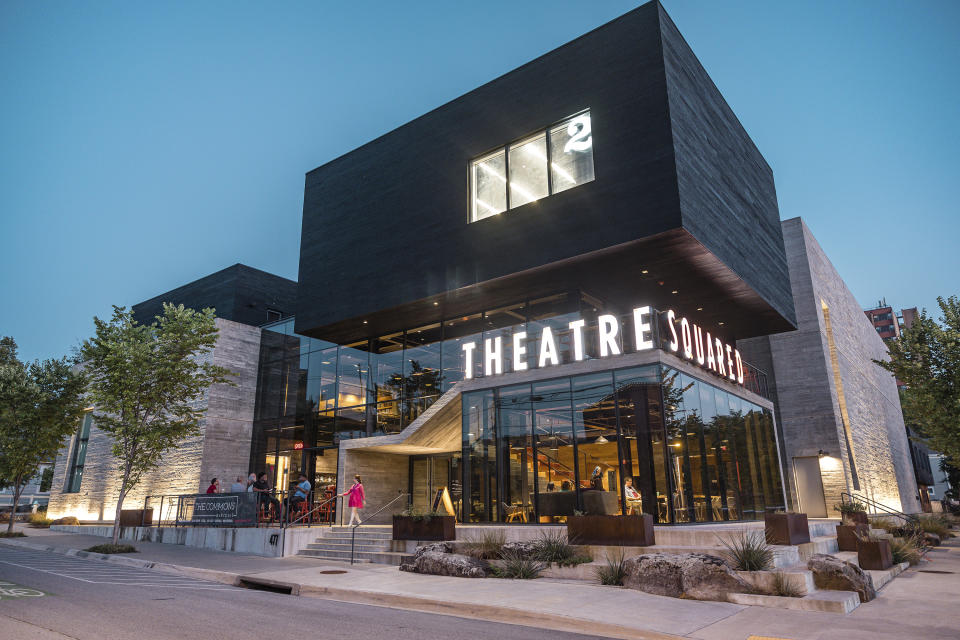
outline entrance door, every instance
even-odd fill
[[[793,459],[798,499],[800,503],[800,511],[812,518],[826,518],[827,514],[818,455],[807,457],[797,457]]]

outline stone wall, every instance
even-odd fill
[[[802,219],[795,218],[782,223],[798,324],[796,331],[743,341],[737,344],[747,360],[772,369],[787,475],[793,477],[792,458],[817,455],[823,450],[827,455],[820,459],[826,506],[830,512],[843,491],[856,492],[896,509],[914,512],[919,506],[895,379],[872,361],[887,358],[887,348]],[[789,499],[795,509],[798,504],[795,487],[790,481]],[[854,467],[859,488],[855,487]]]
[[[124,508],[141,508],[147,496],[159,496],[151,501],[151,506],[158,508],[160,495],[187,494],[205,491],[211,477],[216,476],[223,482],[233,476],[247,473],[252,427],[260,332],[258,328],[218,318],[216,322],[220,333],[215,349],[205,359],[235,372],[237,386],[214,385],[193,403],[194,407],[205,412],[201,422],[201,435],[188,438],[164,455],[157,469],[147,473],[125,500]],[[75,516],[84,521],[113,520],[120,486],[118,463],[111,453],[112,440],[94,424],[90,431],[80,492],[64,493],[76,433],[58,453],[48,510],[49,517]],[[161,515],[155,510],[154,517]]]
[[[338,489],[341,493],[346,491],[352,486],[354,474],[360,474],[364,487],[366,498],[365,507],[360,514],[363,521],[367,523],[367,517],[375,511],[395,498],[399,493],[408,491],[409,473],[409,457],[405,455],[383,453],[340,447],[341,461],[338,482]],[[385,524],[391,522],[392,514],[402,512],[407,506],[407,500],[398,500],[394,505],[369,522],[369,524]],[[348,522],[350,512],[346,498],[338,502],[338,513],[343,513],[343,523]]]

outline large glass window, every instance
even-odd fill
[[[463,445],[464,475],[463,498],[466,503],[463,508],[466,520],[476,522],[490,522],[497,518],[498,508],[496,439],[495,420],[496,412],[493,389],[487,391],[464,394],[462,399],[463,419]]]
[[[552,193],[558,193],[594,179],[593,149],[590,113],[586,112],[550,129],[549,133],[551,154]]]
[[[535,201],[548,195],[547,158],[546,135],[542,133],[509,147],[509,170],[510,204],[512,208]]]
[[[480,220],[487,217],[501,213],[507,209],[506,155],[504,150],[500,150],[473,162],[471,180],[472,188],[472,221]]]
[[[90,430],[93,420],[93,416],[92,411],[87,411],[82,418],[73,450],[71,458],[71,462],[67,476],[67,485],[65,489],[66,493],[79,492],[81,485]]]
[[[534,517],[533,500],[536,482],[534,468],[534,451],[531,437],[532,427],[530,384],[500,388],[499,395],[498,440],[500,451],[501,471],[500,485],[503,493],[500,514],[501,520],[505,522],[532,522]]]
[[[547,129],[475,160],[471,163],[470,172],[471,195],[470,222],[474,222],[538,200],[549,195],[561,192],[594,179],[592,132],[590,112],[586,111]]]

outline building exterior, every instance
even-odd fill
[[[224,366],[235,373],[235,386],[213,384],[197,402],[197,408],[205,410],[201,433],[168,452],[157,469],[147,474],[126,500],[131,509],[146,504],[156,507],[161,495],[197,493],[205,489],[211,478],[217,477],[225,481],[245,472],[250,450],[261,330],[256,325],[268,321],[268,308],[289,316],[297,283],[242,265],[236,265],[132,307],[139,322],[148,322],[162,310],[161,300],[198,308],[213,307],[217,310],[218,341],[209,356],[214,364]],[[58,453],[48,508],[49,517],[71,515],[87,521],[113,520],[119,488],[119,476],[116,459],[111,455],[111,440],[96,427],[91,408],[82,421],[77,432]]]
[[[901,325],[898,317],[895,315],[893,307],[886,305],[884,300],[879,302],[877,307],[864,311],[865,315],[869,318],[875,329],[882,339],[886,340],[899,338]]]
[[[791,460],[821,454],[838,465],[824,480],[832,497],[842,486],[899,506],[899,475],[888,470],[909,459],[900,420],[898,441],[888,430],[893,402],[882,376],[863,365],[883,347],[840,280],[799,221],[780,223],[772,171],[660,4],[653,1],[316,169],[306,175],[299,277],[297,284],[258,272],[252,281],[239,265],[135,306],[136,314],[151,318],[164,300],[227,310],[213,359],[239,373],[239,388],[211,388],[202,401],[207,411],[204,435],[173,452],[130,503],[154,494],[199,492],[211,478],[264,470],[279,491],[304,472],[322,499],[348,488],[355,474],[363,477],[370,510],[388,504],[428,509],[447,496],[459,522],[555,523],[576,512],[607,514],[651,513],[662,524],[750,520],[798,504]],[[51,512],[98,520],[111,515],[108,444],[87,420],[58,458]],[[803,441],[800,419],[813,424],[827,447]],[[801,415],[803,395],[813,399],[817,414]],[[826,347],[831,318],[839,347]]]
[[[858,304],[803,221],[797,217],[782,223],[798,322],[797,331],[739,342],[742,354],[768,371],[782,437],[785,478],[791,505],[813,517],[828,517],[843,491],[860,495],[897,510],[916,512],[920,507],[895,379],[872,361],[888,358],[886,347],[871,322],[865,320]]]
[[[19,496],[18,509],[21,513],[26,509],[33,510],[47,506],[49,500],[53,469],[52,462],[40,466],[36,475],[27,482]],[[8,487],[0,490],[0,512],[12,510],[13,502],[13,487]]]

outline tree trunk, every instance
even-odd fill
[[[118,543],[120,532],[120,519],[122,506],[127,490],[130,474],[130,466],[128,465],[124,471],[124,473],[118,498],[115,515],[112,544],[117,545]]]
[[[8,525],[7,535],[10,536],[13,532],[14,522],[17,510],[19,499],[23,488],[22,475],[15,478],[13,500],[13,504]]]

